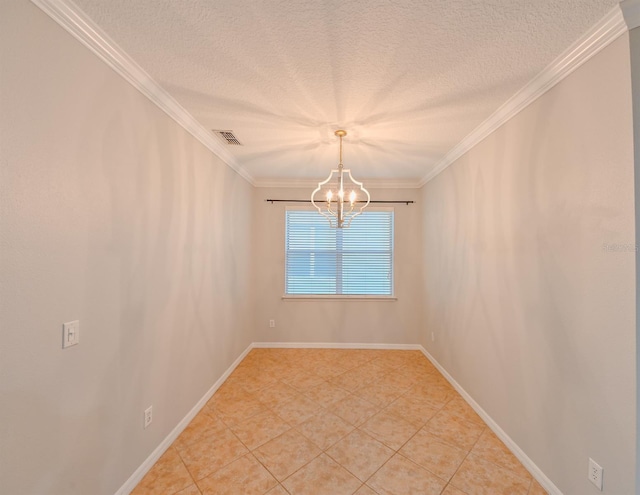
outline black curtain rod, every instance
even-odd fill
[[[407,205],[415,203],[413,200],[394,200],[390,201],[384,200],[372,200],[369,204],[403,204]],[[265,199],[266,202],[270,202],[272,204],[276,202],[299,203],[311,203],[311,200],[284,199]],[[355,201],[355,203],[366,203],[366,201]]]

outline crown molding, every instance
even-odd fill
[[[533,79],[502,105],[490,116],[447,153],[419,183],[421,187],[435,177],[489,135],[570,74],[580,66],[628,30],[629,20],[637,22],[640,20],[640,0],[628,0],[622,3],[627,6],[616,6],[585,34],[568,48]],[[629,19],[625,22],[628,14]]]
[[[623,0],[619,5],[623,15],[628,30],[631,30],[640,27],[640,0]]]
[[[277,178],[272,179],[258,179],[254,181],[254,186],[258,188],[313,188],[317,187],[318,181],[314,181],[313,179],[297,179]]]
[[[280,178],[278,179],[255,179],[253,185],[259,188],[315,188],[318,184],[318,180],[308,179],[292,179]],[[365,178],[361,181],[367,189],[417,189],[422,186],[417,179],[369,179]]]
[[[69,0],[30,0],[38,7],[133,86],[206,147],[243,178],[253,185],[254,181],[253,177],[239,165],[233,156],[214,135],[205,128],[146,72],[113,40],[75,4]]]

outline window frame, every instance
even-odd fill
[[[369,206],[366,211],[388,211],[392,212],[393,220],[392,226],[391,245],[392,254],[391,261],[391,294],[387,295],[379,294],[288,294],[285,292],[282,296],[282,300],[339,300],[364,301],[368,300],[389,301],[397,301],[395,282],[396,262],[395,235],[396,229],[395,207],[373,207]],[[286,216],[288,211],[308,211],[317,212],[316,208],[301,206],[286,206],[283,218],[284,225],[283,246],[284,262],[283,267],[284,277],[284,289],[286,292],[287,282],[287,246],[286,239],[287,233]],[[359,218],[354,218],[355,223]],[[328,219],[322,219],[328,223]]]

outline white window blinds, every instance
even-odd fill
[[[393,295],[393,210],[365,211],[353,221],[350,227],[344,229],[330,228],[328,220],[314,211],[286,210],[286,253],[285,268],[286,272],[285,291],[286,295]]]

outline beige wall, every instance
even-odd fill
[[[635,28],[629,32],[632,87],[633,113],[634,145],[635,194],[636,220],[636,246],[640,246],[640,203],[640,28]],[[636,407],[636,411],[640,411],[640,365],[640,340],[638,336],[640,332],[638,313],[640,306],[640,252],[636,251]],[[636,435],[636,488],[640,490],[640,435]],[[640,431],[640,414],[636,413],[636,432]]]
[[[379,300],[283,300],[284,288],[284,267],[285,203],[265,203],[265,198],[284,199],[308,199],[313,188],[289,189],[255,188],[254,193],[253,213],[254,229],[254,324],[262,341],[275,342],[387,343],[400,344],[421,343],[421,265],[415,261],[420,257],[420,204],[394,205],[395,251],[395,301]],[[370,190],[374,200],[418,200],[419,191],[415,189]],[[269,328],[269,319],[276,319],[276,328]]]
[[[426,342],[429,351],[566,495],[579,495],[598,492],[586,479],[589,456],[604,467],[605,494],[629,495],[634,492],[636,420],[636,365],[634,185],[629,40],[625,34],[466,154],[424,187],[422,208],[424,213],[425,329],[436,334],[436,343]]]
[[[0,492],[8,494],[113,494],[142,463],[252,341],[249,294],[251,187],[142,95],[28,1],[1,2],[0,15],[1,84],[0,209]],[[80,345],[62,351],[61,324],[79,318],[81,333]],[[145,431],[142,427],[143,409],[154,406],[154,423]]]

